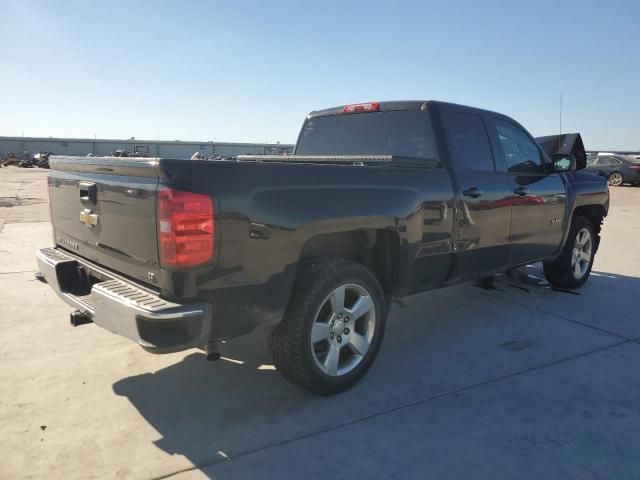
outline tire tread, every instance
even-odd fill
[[[576,289],[582,286],[586,282],[589,277],[599,242],[599,237],[595,232],[594,225],[588,218],[581,216],[575,216],[572,220],[568,237],[561,253],[555,260],[543,263],[544,274],[549,283],[556,287],[568,289]],[[578,232],[586,226],[590,231],[592,236],[592,256],[591,263],[585,275],[580,279],[576,279],[571,272],[571,259],[575,238]]]
[[[307,322],[313,322],[308,316],[314,316],[320,302],[327,290],[344,279],[355,277],[364,279],[378,309],[384,307],[384,296],[377,278],[364,266],[354,261],[336,258],[316,262],[302,267],[294,286],[290,301],[282,321],[268,339],[268,345],[275,366],[279,373],[288,380],[314,393],[325,395],[335,394],[350,387],[364,375],[373,361],[381,342],[384,331],[384,319],[386,311],[382,311],[376,329],[381,328],[375,345],[371,345],[370,353],[355,370],[346,375],[338,381],[329,380],[322,377],[317,371],[310,354],[307,350]]]

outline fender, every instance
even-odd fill
[[[563,226],[563,233],[562,242],[553,258],[555,258],[560,254],[566,243],[569,234],[571,222],[576,210],[582,207],[592,207],[596,208],[600,211],[603,218],[607,216],[609,207],[609,191],[606,179],[601,176],[586,170],[578,170],[580,171],[566,172],[562,173],[561,176],[565,184],[567,192],[566,209],[566,214]]]

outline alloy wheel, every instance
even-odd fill
[[[371,295],[363,286],[356,284],[344,284],[333,290],[325,299],[315,316],[311,331],[311,352],[315,362],[322,372],[330,376],[342,376],[354,370],[363,360],[371,345],[376,327],[376,309]]]
[[[593,245],[591,233],[587,228],[582,228],[576,236],[571,259],[571,269],[573,276],[577,279],[581,279],[587,272],[590,265],[592,254],[592,247]]]
[[[609,177],[608,184],[614,186],[620,186],[623,182],[623,178],[621,174],[617,172],[613,172]]]

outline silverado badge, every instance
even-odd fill
[[[91,228],[95,227],[98,223],[98,218],[99,218],[97,214],[93,214],[91,210],[84,208],[80,213],[80,221],[86,225],[86,226]]]

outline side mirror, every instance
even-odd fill
[[[554,172],[575,171],[577,163],[576,159],[573,155],[569,154],[552,154],[552,168]]]

